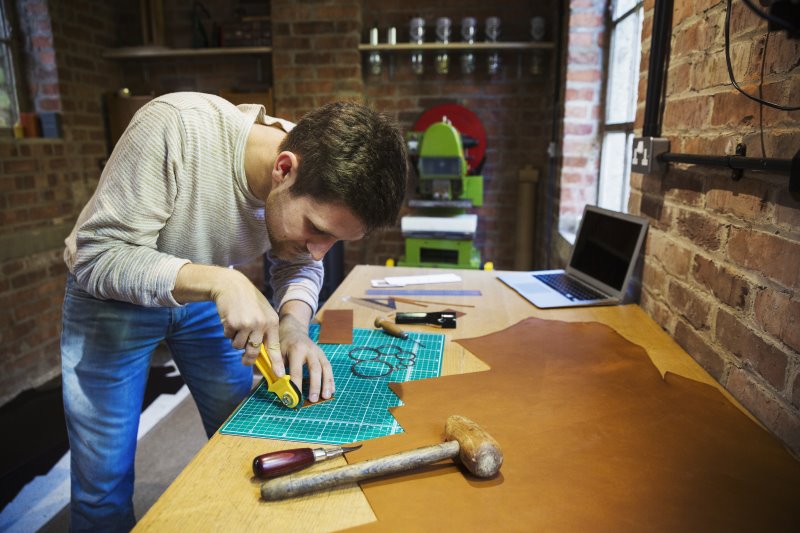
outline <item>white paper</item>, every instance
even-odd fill
[[[413,276],[408,276],[386,277],[382,279],[371,280],[372,287],[403,287],[409,285],[459,282],[463,280],[461,277],[452,273],[446,274],[425,275]]]

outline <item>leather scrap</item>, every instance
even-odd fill
[[[491,367],[489,371],[390,385],[406,405],[391,410],[406,433],[369,441],[346,459],[352,463],[442,441],[446,417],[456,413],[474,420],[500,442],[506,459],[499,475],[491,481],[478,480],[449,461],[407,473],[360,483],[378,521],[354,529],[358,531],[390,530],[423,531],[800,531],[800,465],[775,438],[734,407],[716,388],[669,373],[663,379],[644,350],[600,323],[571,323],[530,318],[502,331],[482,337],[457,341]]]
[[[320,344],[352,344],[353,340],[353,324],[354,322],[352,309],[325,310],[321,320],[318,342]]]

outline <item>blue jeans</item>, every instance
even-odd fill
[[[81,289],[71,274],[68,278],[63,308],[63,325],[61,341],[62,361],[63,399],[71,453],[71,530],[128,531],[136,524],[132,500],[134,481],[134,463],[139,420],[152,352],[161,341],[166,341],[181,374],[196,402],[208,437],[214,433],[251,389],[253,376],[252,369],[241,364],[242,351],[234,348],[225,336],[215,304],[211,302],[191,303],[179,308],[150,308],[117,301],[96,299]]]

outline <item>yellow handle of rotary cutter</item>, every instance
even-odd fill
[[[290,381],[290,376],[286,375],[278,379],[273,370],[272,365],[264,344],[260,346],[260,352],[256,360],[255,365],[264,377],[268,385],[268,390],[276,395],[286,407],[293,408],[297,408],[302,399],[302,394],[297,389],[296,385]]]

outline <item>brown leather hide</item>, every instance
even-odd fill
[[[446,417],[453,414],[464,415],[484,427],[502,445],[506,461],[496,479],[481,481],[448,462],[410,473],[360,483],[379,521],[357,529],[417,531],[768,531],[800,530],[800,466],[777,440],[744,415],[713,388],[669,373],[663,380],[644,350],[599,323],[570,323],[529,318],[503,331],[482,337],[457,341],[492,367],[490,371],[390,385],[406,404],[392,411],[407,433],[365,442],[363,448],[346,456],[351,463],[442,441]]]

